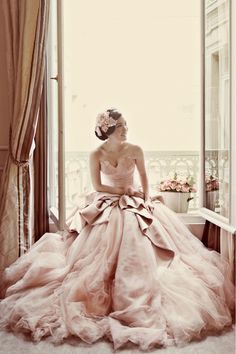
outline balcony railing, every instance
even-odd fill
[[[168,176],[173,176],[176,171],[179,177],[193,176],[197,187],[199,174],[199,151],[144,151],[147,172],[150,185],[150,190],[151,194],[157,193],[157,186],[161,180],[166,178]],[[92,190],[89,169],[89,152],[80,152],[66,152],[65,161],[66,161],[65,170],[66,192],[66,208],[68,213],[77,206],[81,198],[86,193]],[[191,195],[195,198],[189,202],[189,211],[192,211],[198,208],[199,193],[198,191]],[[56,203],[57,195],[54,196]]]

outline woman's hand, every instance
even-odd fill
[[[152,203],[152,201],[149,195],[147,194],[145,194],[144,199],[144,204],[146,208],[147,209],[151,212],[152,212],[154,207]]]
[[[140,191],[135,190],[131,187],[129,187],[125,189],[125,194],[129,196],[139,197],[143,199],[144,199],[144,193]]]
[[[117,194],[121,195],[126,194],[125,192],[125,188],[121,187],[114,187],[114,193]]]
[[[140,191],[135,191],[133,195],[136,197],[140,197],[140,198],[144,199],[144,193]]]
[[[114,190],[115,193],[121,195],[125,195],[137,197],[144,199],[145,197],[144,193],[141,191],[135,190],[131,187],[125,187],[127,188],[119,187],[115,187]]]
[[[165,204],[164,201],[163,197],[161,195],[157,195],[153,197],[152,196],[151,201],[156,201],[157,200],[161,202],[163,204]]]
[[[125,189],[125,193],[124,194],[131,196],[135,195],[134,194],[134,189],[132,187],[128,187],[126,188]]]

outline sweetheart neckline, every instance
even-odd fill
[[[133,162],[134,158],[133,160],[130,156],[125,156],[120,158],[117,160],[117,164],[115,167],[109,160],[105,159],[107,160],[100,160],[100,163],[108,162],[110,166],[114,168],[115,169],[117,169],[118,165],[119,167],[120,161],[127,159],[132,159]]]

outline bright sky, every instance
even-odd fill
[[[65,0],[65,50],[67,82],[66,147],[67,151],[89,151],[101,142],[94,136],[94,123],[98,112],[110,107],[115,107],[121,111],[127,120],[129,128],[128,140],[133,143],[140,144],[144,150],[198,150],[200,145],[200,91],[201,87],[200,66],[200,0],[194,0],[92,0]]]

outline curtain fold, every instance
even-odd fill
[[[35,140],[34,163],[34,240],[37,241],[44,233],[49,231],[48,201],[47,196],[48,195],[47,190],[47,161],[48,163],[47,154],[47,116],[48,112],[47,101],[47,87],[46,76],[45,74],[43,88],[39,111],[38,124],[36,132]]]
[[[202,241],[205,246],[218,252],[220,252],[220,227],[206,220],[204,228],[203,233]]]
[[[235,260],[236,240],[235,235],[229,232],[222,229],[221,228],[220,235],[220,252],[224,258],[225,258],[229,261],[231,274],[232,281],[235,283],[236,279],[235,278],[235,265],[236,258]]]
[[[227,259],[229,263],[232,280],[235,281],[235,258],[236,240],[235,235],[231,234],[231,233],[224,230],[218,226],[206,220],[203,233],[202,241],[205,246],[218,252],[226,259]]]
[[[7,86],[10,104],[10,118],[9,155],[3,173],[0,194],[0,271],[13,262],[34,243],[33,234],[33,221],[33,160],[34,140],[38,119],[38,114],[42,91],[45,63],[45,45],[48,21],[49,5],[49,0],[3,0],[1,5],[4,16],[4,24],[7,48],[6,50],[8,79]]]

